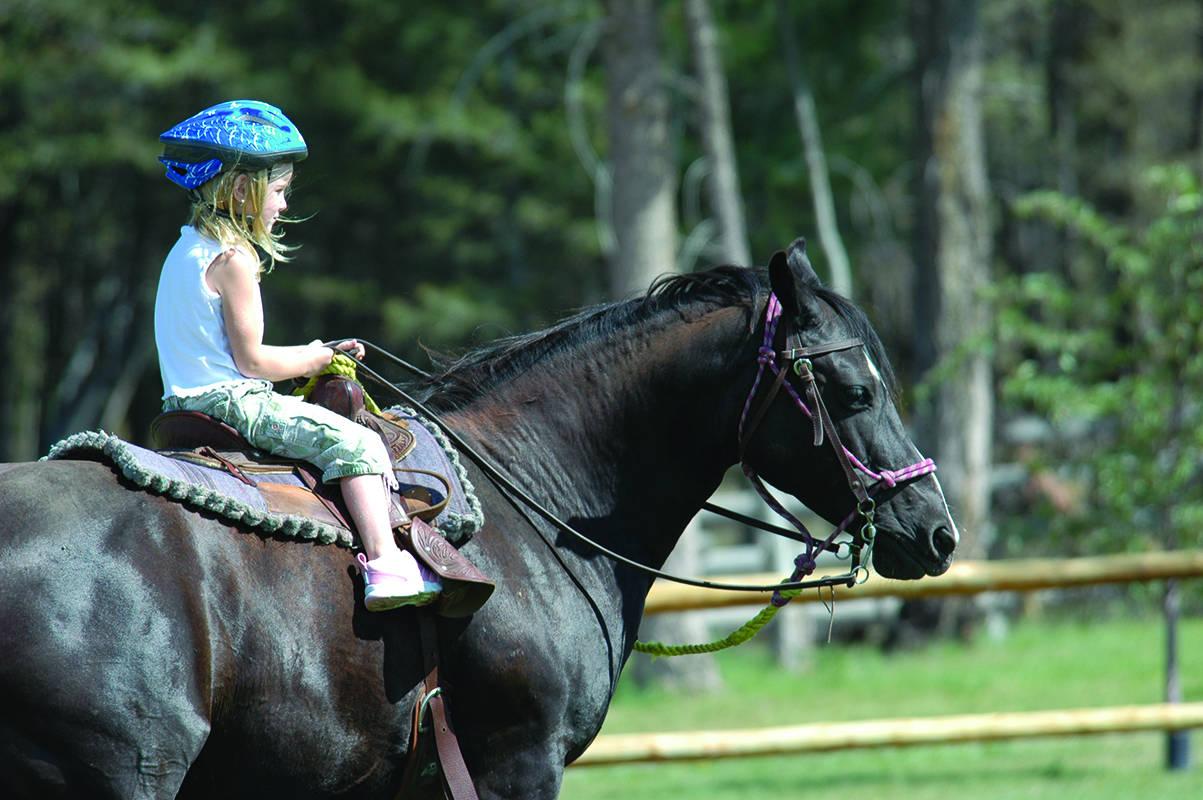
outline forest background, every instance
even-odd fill
[[[936,458],[971,557],[1195,547],[1203,540],[1201,307],[1200,168],[1203,163],[1203,4],[1195,0],[561,0],[384,0],[208,0],[0,0],[0,461],[33,460],[71,432],[102,428],[144,445],[161,393],[150,319],[158,271],[184,220],[186,196],[162,176],[158,133],[215,102],[244,97],[276,103],[296,122],[311,146],[290,200],[296,258],[264,279],[269,343],[357,336],[425,366],[425,347],[445,351],[551,323],[571,310],[645,289],[654,273],[726,262],[759,264],[802,235],[820,276],[867,307],[904,377],[902,405],[922,450]]]

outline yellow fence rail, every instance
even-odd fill
[[[874,574],[866,583],[847,589],[836,589],[836,600],[889,596],[912,598],[974,594],[993,591],[1022,591],[1179,578],[1203,577],[1203,550],[1181,551],[1058,559],[1021,559],[978,562],[956,562],[944,575],[912,581],[889,580]],[[645,614],[747,605],[766,605],[772,593],[722,592],[704,588],[657,582],[648,594]],[[783,576],[768,573],[715,577],[716,582],[768,585],[781,580]],[[793,602],[818,601],[821,595],[816,591],[798,596]],[[829,599],[831,594],[825,589],[822,597]]]
[[[601,736],[572,766],[587,766],[777,755],[850,749],[986,741],[1047,736],[1062,736],[1121,732],[1177,730],[1203,726],[1203,702],[1030,712],[995,713],[924,718],[906,718],[755,729]]]
[[[1007,712],[940,717],[893,719],[815,724],[775,728],[600,736],[572,766],[584,766],[761,756],[848,749],[1142,731],[1180,731],[1203,726],[1203,703],[1166,703],[1160,704],[1030,712]],[[1155,580],[1203,577],[1203,550],[1062,559],[1034,559],[958,563],[942,576],[900,582],[873,576],[867,583],[848,589],[837,589],[837,599],[897,596],[908,598],[974,594],[995,591],[1024,591]],[[657,582],[649,593],[645,614],[768,603],[771,593],[733,593]],[[730,583],[767,584],[780,580],[780,576],[753,574],[715,578]],[[818,591],[797,597],[793,602],[820,600]]]

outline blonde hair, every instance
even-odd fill
[[[269,185],[293,170],[291,162],[256,171],[233,169],[217,175],[194,191],[189,224],[202,235],[219,242],[226,248],[242,246],[253,254],[256,246],[267,255],[267,264],[260,258],[257,276],[271,271],[277,262],[286,262],[292,259],[286,254],[297,248],[282,243],[283,229],[268,230],[263,224],[260,214],[266,200]],[[235,187],[240,176],[246,176],[245,201],[240,204],[235,201]],[[293,221],[282,217],[277,222],[289,222]]]

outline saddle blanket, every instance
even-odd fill
[[[56,444],[44,459],[98,460],[109,463],[140,488],[213,512],[224,518],[271,534],[351,548],[353,541],[350,531],[306,516],[271,511],[260,492],[229,472],[178,459],[130,443],[103,431],[86,431],[71,436]],[[447,485],[428,472],[446,477],[452,486],[448,503],[431,524],[451,543],[458,546],[469,540],[485,523],[478,497],[456,453],[440,430],[405,409],[390,409],[404,418],[417,443],[397,465],[396,476],[403,492],[416,488],[427,489],[435,506],[447,497]],[[255,474],[257,482],[282,483],[304,488],[302,480],[292,472]]]

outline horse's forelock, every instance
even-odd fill
[[[852,301],[833,291],[820,286],[811,288],[812,292],[831,307],[848,325],[853,336],[862,340],[870,359],[880,374],[883,382],[892,397],[896,397],[899,390],[897,376],[885,347],[863,310]]]

